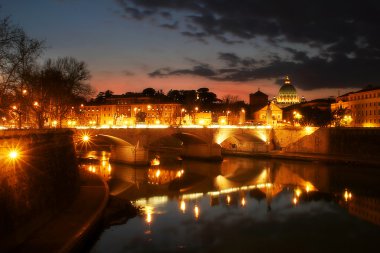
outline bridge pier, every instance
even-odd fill
[[[187,144],[183,146],[183,148],[181,152],[181,156],[184,158],[190,158],[206,160],[215,161],[221,161],[222,159],[221,150],[221,146],[215,143],[211,144],[208,144],[198,143],[196,144]]]
[[[122,146],[112,146],[111,151],[111,155],[110,160],[111,162],[115,162],[134,165],[148,165],[149,163],[149,153],[147,149],[128,145],[124,145]]]

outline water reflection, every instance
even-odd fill
[[[92,173],[95,173],[101,176],[106,180],[110,180],[112,171],[112,166],[110,162],[109,163],[110,154],[109,152],[103,151],[91,151],[87,153],[79,160],[80,162],[80,167],[83,169],[88,171]]]
[[[358,241],[350,241],[346,246],[354,250],[366,251],[367,247],[374,245],[380,233],[380,227],[372,227],[370,223],[380,225],[379,177],[380,172],[377,170],[324,166],[320,164],[285,161],[257,160],[242,158],[227,158],[220,164],[204,163],[192,161],[185,161],[169,163],[162,162],[147,168],[137,168],[113,163],[109,182],[111,194],[131,200],[138,206],[143,207],[143,217],[133,219],[126,224],[112,230],[107,230],[95,246],[94,252],[104,252],[110,243],[121,250],[114,252],[143,251],[177,251],[184,248],[188,251],[217,250],[221,252],[236,251],[246,251],[252,243],[269,242],[271,237],[279,239],[277,251],[298,250],[284,243],[286,238],[292,238],[292,242],[301,245],[306,252],[307,243],[314,244],[313,237],[331,244],[331,248],[326,248],[322,245],[315,246],[317,251],[339,251],[347,238],[354,236]],[[227,237],[236,241],[232,250],[226,242]],[[122,241],[117,241],[121,231],[129,231]],[[308,232],[308,237],[301,231],[310,231],[311,227],[313,232]],[[327,227],[332,228],[327,233],[322,231]],[[362,243],[367,243],[363,248]]]

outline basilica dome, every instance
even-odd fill
[[[292,85],[288,76],[286,76],[284,80],[284,83],[280,89],[277,97],[276,98],[276,103],[281,107],[285,107],[294,104],[300,103],[300,99],[297,93],[296,88]]]
[[[290,84],[285,84],[280,88],[278,96],[289,95],[297,95],[297,92],[294,86]]]

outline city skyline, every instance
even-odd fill
[[[237,95],[248,102],[248,94],[260,89],[271,97],[276,96],[281,85],[280,79],[289,74],[300,96],[304,96],[307,100],[341,94],[363,88],[369,84],[377,85],[376,67],[380,64],[377,58],[377,46],[378,36],[374,31],[379,21],[374,14],[377,8],[376,3],[367,2],[343,4],[338,1],[328,5],[316,2],[308,3],[314,8],[309,8],[301,2],[282,4],[269,2],[253,1],[232,4],[227,1],[219,1],[219,6],[213,1],[132,1],[86,1],[57,0],[53,1],[40,0],[36,1],[6,1],[2,3],[0,11],[2,16],[10,16],[13,23],[19,25],[33,38],[45,40],[47,47],[40,60],[65,56],[73,56],[87,63],[92,75],[91,83],[98,93],[109,89],[119,94],[129,91],[141,91],[145,88],[163,89],[165,93],[172,89],[197,89],[206,86],[220,97],[227,94]],[[320,14],[324,9],[324,15]]]

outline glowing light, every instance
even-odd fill
[[[160,170],[157,170],[156,175],[155,173],[156,177],[159,177],[161,173]]]
[[[196,205],[195,204],[194,210],[194,214],[196,219],[200,218],[199,217],[200,210],[198,206]]]
[[[193,199],[197,199],[203,196],[203,193],[189,193],[191,194],[186,194],[182,195],[182,199],[187,200],[187,199],[189,200]]]
[[[154,158],[151,162],[152,167],[153,166],[157,166],[160,165],[160,160],[158,158]]]
[[[180,207],[181,210],[184,214],[186,210],[186,204],[184,200],[181,200]]]
[[[154,209],[152,206],[145,206],[146,221],[149,225],[152,222],[153,218],[152,216]]]
[[[11,150],[8,155],[8,157],[12,160],[16,160],[19,156],[19,152],[16,150]]]
[[[224,141],[229,137],[229,133],[224,131],[220,131],[215,137],[215,141],[217,144],[221,144]]]
[[[158,119],[156,119],[155,122],[156,125],[159,125],[160,124],[160,120]]]
[[[180,176],[181,178],[184,172],[183,170],[179,171],[178,171],[176,175],[176,177],[180,178]]]
[[[299,202],[298,201],[297,197],[295,197],[293,198],[293,202],[295,205]]]
[[[246,205],[246,201],[244,197],[243,197],[241,201],[241,205],[244,207]]]
[[[82,136],[82,141],[85,142],[86,142],[90,141],[90,136],[85,134],[85,135]]]
[[[227,196],[227,204],[229,205],[231,201],[231,198],[228,194]]]
[[[350,192],[346,189],[344,193],[344,198],[346,202],[352,199],[352,193]]]
[[[301,194],[303,192],[298,188],[296,190],[295,188],[295,193],[298,198]]]
[[[310,135],[311,134],[315,131],[312,127],[308,126],[307,126],[304,128],[306,135]]]

